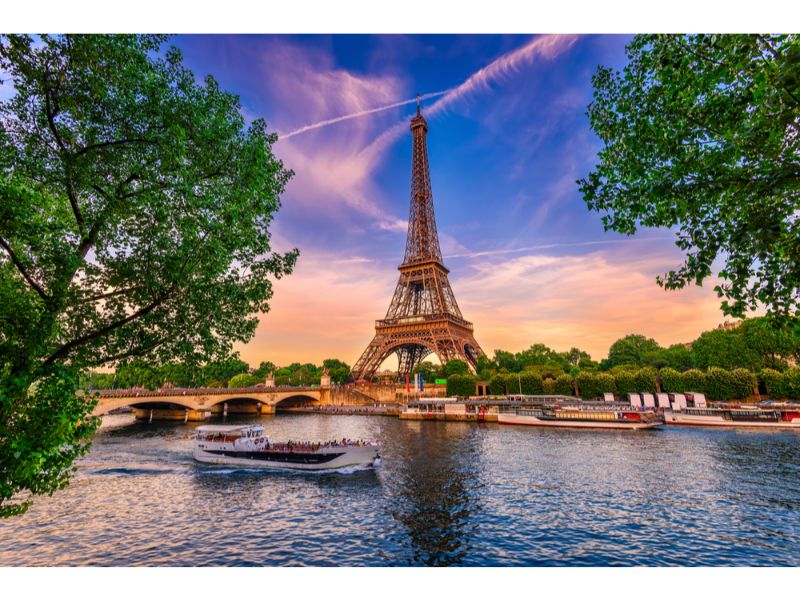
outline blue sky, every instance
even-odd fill
[[[540,341],[562,351],[577,345],[600,359],[614,340],[631,332],[648,334],[664,344],[690,340],[723,320],[712,286],[667,293],[656,286],[655,277],[682,261],[670,231],[643,231],[631,239],[603,231],[600,216],[587,210],[574,181],[590,172],[600,146],[584,114],[592,95],[591,77],[599,64],[622,68],[629,36],[407,35],[244,36],[213,35],[172,38],[199,79],[212,73],[226,90],[239,94],[247,118],[265,117],[270,129],[283,135],[309,125],[446,90],[450,92],[424,101],[422,109],[429,123],[428,145],[437,223],[452,285],[464,316],[474,323],[477,340],[488,354],[497,348],[518,351]],[[281,138],[273,150],[294,173],[272,231],[277,249],[300,248],[301,256],[294,275],[276,283],[271,312],[263,316],[255,340],[239,349],[252,364],[268,359],[280,363],[338,357],[352,364],[373,335],[373,321],[385,315],[397,277],[396,267],[402,256],[409,203],[410,141],[408,122],[416,107],[409,104]]]

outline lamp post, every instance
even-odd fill
[[[521,376],[518,372],[518,380],[519,390],[519,394],[522,395],[521,388]]]

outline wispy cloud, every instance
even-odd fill
[[[526,246],[511,248],[505,248],[471,252],[448,254],[444,258],[478,258],[490,256],[495,256],[564,248],[573,248],[597,246],[613,245],[625,243],[644,243],[668,240],[673,238],[662,236],[655,236],[651,237],[642,237],[618,239],[561,242]]]

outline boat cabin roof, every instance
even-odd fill
[[[262,430],[265,428],[261,425],[204,425],[196,428],[196,431],[207,433],[228,433],[258,430]]]

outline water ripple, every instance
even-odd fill
[[[383,438],[382,463],[378,469],[304,473],[200,465],[190,458],[193,425],[136,424],[126,417],[110,417],[68,489],[37,501],[27,515],[0,522],[0,565],[66,565],[285,566],[490,565],[545,566],[800,565],[800,437],[795,433],[670,428],[663,431],[623,432],[558,431],[484,424],[413,422],[370,416],[290,415],[262,421],[273,438],[333,439],[342,437]]]

